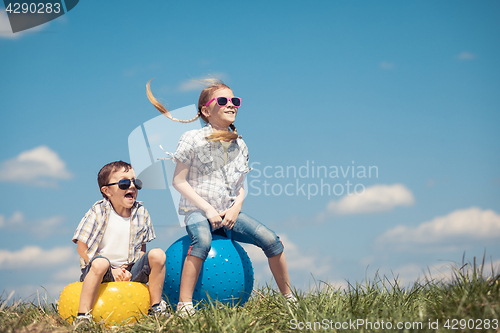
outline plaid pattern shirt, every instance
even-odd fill
[[[231,207],[235,199],[238,192],[243,185],[244,181],[244,176],[251,170],[248,165],[248,149],[240,135],[236,140],[232,141],[227,150],[227,163],[225,163],[224,149],[220,141],[209,141],[205,139],[213,132],[211,124],[208,124],[201,129],[188,131],[182,135],[178,143],[176,151],[172,156],[174,162],[179,161],[189,166],[189,171],[187,180],[194,190],[199,195],[220,213]],[[179,208],[179,214],[185,215],[194,210],[200,209],[184,197],[181,197]]]
[[[106,230],[110,212],[112,208],[111,203],[108,199],[102,199],[94,204],[82,219],[77,228],[72,239],[74,243],[80,241],[88,245],[88,249],[87,253],[89,260],[98,255],[97,250]],[[130,238],[128,258],[128,264],[133,263],[140,258],[142,245],[156,238],[154,230],[150,220],[149,214],[141,202],[136,201],[132,207],[130,229]],[[83,269],[86,265],[82,257],[79,263]]]

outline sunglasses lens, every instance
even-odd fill
[[[131,182],[130,179],[123,179],[118,182],[118,187],[123,190],[127,190],[130,186]]]
[[[138,179],[132,179],[134,180],[127,179],[123,179],[118,182],[118,187],[122,190],[126,190],[130,188],[131,182],[133,182],[135,186],[138,190],[142,189],[142,181]]]
[[[234,106],[239,107],[241,104],[241,99],[237,97],[233,97],[232,99],[231,97],[231,101]]]
[[[227,105],[228,101],[229,100],[225,97],[218,97],[217,100],[217,104],[222,107],[223,106]]]

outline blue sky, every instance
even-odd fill
[[[151,1],[140,5],[133,1],[110,2],[84,1],[60,18],[22,33],[12,34],[3,7],[0,16],[0,109],[2,113],[0,163],[1,200],[0,221],[0,291],[6,296],[14,289],[16,298],[30,298],[39,291],[56,300],[64,287],[79,278],[78,257],[71,236],[85,213],[100,196],[95,175],[104,164],[116,160],[131,161],[128,137],[136,127],[160,115],[147,99],[145,83],[152,78],[152,91],[171,111],[196,103],[201,89],[191,80],[212,76],[222,78],[244,102],[235,124],[248,146],[253,170],[248,176],[249,189],[243,209],[276,231],[284,242],[293,285],[305,291],[321,280],[339,287],[379,273],[397,277],[406,285],[430,270],[434,277],[449,275],[450,264],[482,257],[500,267],[500,63],[500,4],[496,1],[413,2],[327,1],[308,3],[297,1],[236,3],[176,2]],[[150,246],[165,249],[185,233],[176,220],[168,190],[146,189],[138,193],[153,217],[157,238]],[[265,259],[258,249],[247,246],[259,286],[272,281]],[[166,125],[165,132],[169,134],[174,125]],[[317,175],[318,168],[329,172]]]

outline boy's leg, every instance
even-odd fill
[[[166,259],[165,252],[158,248],[149,251],[148,258],[149,264],[151,268],[151,272],[149,278],[149,285],[150,297],[151,305],[157,304],[162,300],[162,296],[163,288],[165,277],[165,261]]]
[[[97,299],[99,287],[104,277],[108,271],[111,276],[111,281],[113,281],[109,260],[103,257],[97,257],[90,261],[88,265],[87,273],[82,277],[84,278],[81,293],[78,313],[86,313],[90,311],[93,307]]]
[[[148,251],[135,263],[130,270],[132,276],[130,281],[144,283],[149,283],[150,301],[151,305],[159,303],[162,298],[162,293],[165,275],[165,253],[159,247]]]
[[[237,241],[256,245],[260,247],[268,258],[269,266],[281,293],[285,295],[290,293],[290,280],[287,267],[286,259],[283,251],[284,249],[279,237],[271,230],[258,221],[244,213],[240,213],[232,229],[231,234],[232,239]]]

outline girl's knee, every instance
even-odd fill
[[[211,248],[212,236],[209,230],[206,232],[200,232],[195,236],[198,236],[194,239],[193,239],[191,244],[191,248],[195,248],[203,252],[209,253],[207,252],[209,252]]]
[[[284,249],[283,245],[279,237],[271,230],[266,227],[262,226],[256,230],[256,235],[258,240],[258,244],[262,249],[268,258],[270,258],[282,253]]]
[[[273,231],[262,225],[262,226],[257,229],[256,232],[256,237],[262,245],[262,247],[266,247],[271,246],[277,243],[281,243],[279,238]]]
[[[192,256],[197,257],[203,260],[205,260],[206,259],[211,248],[211,244],[212,238],[210,233],[207,234],[209,235],[199,234],[196,240],[196,242],[192,242],[192,243],[189,248],[188,252],[188,256]]]

